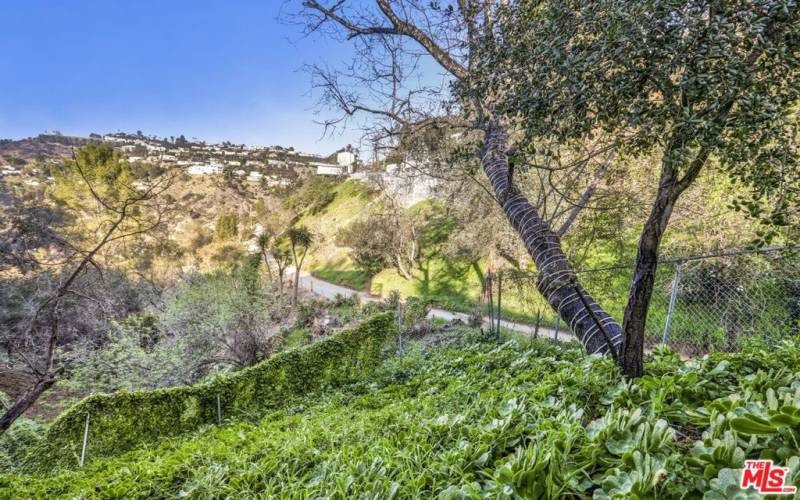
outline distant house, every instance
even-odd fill
[[[342,151],[337,154],[337,164],[341,166],[346,167],[348,173],[353,173],[354,169],[355,159],[355,154],[350,151]]]
[[[237,169],[233,171],[234,174],[241,177],[246,175],[246,171],[242,169]]]
[[[227,165],[232,166],[239,166],[240,164],[240,162],[236,160],[230,160],[226,162]]]
[[[161,157],[161,161],[166,162],[176,162],[177,158],[175,156],[167,154],[163,154]]]
[[[145,158],[144,157],[136,156],[130,156],[127,161],[136,163],[137,162],[141,162],[145,161]]]
[[[257,171],[250,171],[249,175],[247,176],[247,180],[249,181],[256,182],[260,182],[264,175]]]
[[[199,165],[191,165],[187,170],[188,175],[217,175],[222,174],[223,170],[223,165],[215,163],[210,164]]]
[[[401,206],[407,208],[421,201],[436,198],[439,181],[425,173],[423,166],[413,161],[406,161],[399,164],[386,164],[385,172],[365,173],[359,173],[351,174],[349,178],[359,180],[368,184],[373,184],[380,189],[388,196]]]
[[[262,162],[258,161],[251,160],[247,160],[246,162],[246,166],[251,167],[262,167],[264,166]]]
[[[311,162],[309,165],[316,168],[316,175],[326,175],[335,176],[344,175],[346,172],[346,167],[336,164],[325,163],[319,162]]]

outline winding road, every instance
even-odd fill
[[[301,271],[300,275],[299,288],[324,298],[331,299],[338,295],[346,297],[357,295],[361,301],[379,301],[383,298],[332,283],[312,276],[308,273]],[[553,338],[560,341],[578,341],[569,331],[561,330],[557,332],[554,328],[540,326],[538,330],[539,337]],[[432,308],[428,317],[441,319],[448,321],[457,319],[466,322],[470,319],[468,314],[436,308]],[[501,320],[500,324],[502,328],[532,337],[535,332],[535,326],[528,324],[505,320]],[[489,327],[489,319],[485,317],[484,324]],[[292,275],[293,270],[289,270],[288,274]]]

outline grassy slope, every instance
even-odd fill
[[[478,298],[480,286],[477,276],[467,263],[447,262],[437,257],[424,262],[420,269],[413,269],[413,280],[406,280],[393,269],[385,269],[371,278],[358,270],[348,255],[349,249],[335,245],[336,231],[354,221],[367,211],[372,202],[370,196],[362,184],[356,181],[348,181],[336,187],[337,195],[333,202],[318,214],[306,215],[300,222],[308,227],[315,235],[317,242],[306,266],[314,276],[341,285],[370,292],[377,295],[385,295],[396,289],[403,298],[413,296],[429,300],[438,306],[457,311],[468,312],[473,310]],[[525,306],[518,293],[510,291],[505,299],[504,316],[510,319],[530,320],[535,317],[536,305]],[[543,321],[553,321],[547,315]]]
[[[606,498],[676,498],[685,493],[690,499],[715,488],[719,500],[734,491],[741,460],[778,451],[780,462],[790,466],[794,483],[798,480],[798,446],[786,436],[775,438],[738,436],[732,432],[732,416],[743,411],[767,414],[768,399],[777,397],[791,408],[800,408],[797,384],[800,351],[796,346],[783,348],[778,357],[763,349],[686,364],[664,353],[648,364],[649,375],[627,391],[609,360],[586,357],[579,352],[539,341],[526,348],[517,344],[470,344],[460,348],[445,348],[389,359],[382,370],[363,383],[286,402],[284,408],[266,415],[258,422],[231,422],[221,428],[210,427],[189,438],[166,441],[154,448],[135,451],[114,460],[93,462],[79,472],[64,472],[49,477],[0,476],[0,497],[124,497],[129,498],[265,496],[287,498],[352,498],[364,493],[371,498],[428,498],[438,496],[449,498],[564,496]],[[714,418],[703,408],[715,408]]]
[[[357,181],[348,181],[336,186],[336,196],[332,202],[318,214],[304,216],[300,222],[311,230],[316,239],[313,251],[310,255],[307,267],[313,275],[325,280],[355,289],[364,290],[368,286],[369,277],[357,269],[348,255],[348,249],[335,245],[336,231],[356,220],[367,210],[371,202],[367,189],[363,184]]]

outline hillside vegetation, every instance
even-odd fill
[[[166,440],[110,460],[95,460],[79,471],[64,470],[54,475],[1,475],[0,497],[163,498],[169,497],[392,498],[537,498],[541,497],[604,498],[692,498],[725,499],[738,492],[738,470],[746,458],[774,458],[789,466],[792,484],[800,481],[800,384],[800,345],[787,343],[774,350],[754,345],[739,354],[720,354],[686,363],[667,351],[659,351],[647,362],[648,375],[634,382],[624,382],[611,360],[586,356],[577,349],[540,341],[528,344],[485,342],[463,330],[456,332],[449,346],[425,349],[419,346],[403,357],[389,357],[379,371],[345,387],[285,398],[281,407],[250,418],[207,427],[190,436]]]

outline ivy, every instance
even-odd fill
[[[87,397],[60,415],[48,429],[41,452],[30,454],[39,461],[29,465],[33,469],[44,470],[59,466],[73,466],[78,463],[87,413],[90,419],[89,458],[110,457],[158,440],[194,431],[217,422],[217,396],[222,416],[227,420],[263,414],[267,410],[278,406],[289,397],[305,394],[312,390],[351,382],[378,365],[385,342],[393,336],[395,322],[390,312],[376,315],[354,328],[309,346],[280,353],[258,364],[227,376],[219,376],[204,384],[143,391],[121,391],[111,394],[98,394]]]

